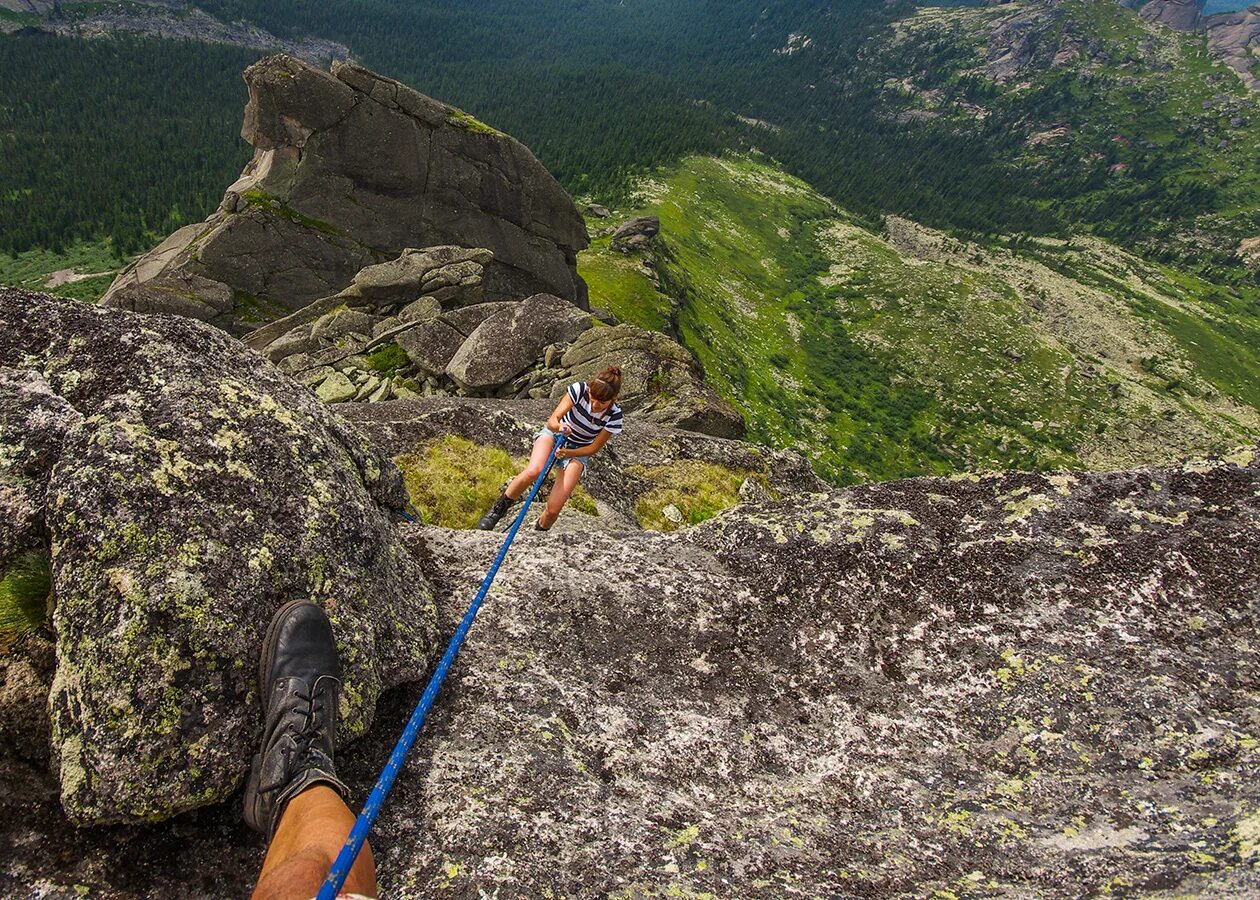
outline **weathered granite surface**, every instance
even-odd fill
[[[518,298],[547,291],[586,307],[586,287],[576,272],[576,253],[588,244],[585,225],[572,200],[526,147],[463,112],[349,62],[335,62],[330,75],[290,56],[265,57],[244,72],[250,95],[242,134],[255,148],[255,156],[226,194],[220,208],[205,222],[183,228],[122,272],[101,302],[142,312],[169,311],[200,318],[241,334],[266,321],[338,292],[365,266],[394,258],[406,247],[441,245],[486,248],[494,254],[483,279],[487,299]]]
[[[1260,610],[1260,456],[1249,451],[1228,462],[1094,475],[1005,474],[902,481],[737,508],[689,532],[520,535],[378,825],[373,844],[385,896],[908,897],[1253,896],[1260,887],[1260,724],[1257,622]],[[158,828],[71,831],[41,799],[39,776],[11,766],[0,773],[21,795],[0,794],[0,803],[24,815],[0,818],[0,882],[69,897],[75,882],[128,894],[244,893],[262,850],[238,822],[235,806],[207,810]],[[441,632],[449,634],[499,545],[496,535],[406,526],[402,536],[437,589]],[[341,767],[363,797],[419,691],[388,697],[379,727],[341,753]]]
[[[389,519],[406,502],[400,474],[389,460],[307,391],[222,332],[186,318],[144,316],[0,288],[0,523],[0,567],[18,550],[42,548],[50,553],[55,603],[49,635],[55,635],[55,665],[48,704],[52,763],[66,815],[79,824],[160,819],[230,797],[242,782],[261,727],[254,683],[259,643],[272,611],[288,599],[306,595],[325,605],[337,628],[349,681],[342,708],[349,736],[366,731],[380,691],[423,673],[433,646],[434,609],[431,589]],[[29,679],[44,670],[36,658],[16,697],[29,697]],[[0,708],[0,719],[30,710]]]

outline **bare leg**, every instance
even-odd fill
[[[286,806],[269,847],[252,900],[313,900],[324,882],[356,819],[337,793],[327,786],[317,784],[297,795]],[[377,890],[374,863],[370,847],[365,843],[345,883],[344,891],[376,898]]]
[[[555,522],[568,499],[576,487],[584,471],[584,463],[575,459],[558,474],[547,501],[546,506],[539,519],[539,526],[545,529],[549,528]]]
[[[543,436],[535,440],[531,453],[530,461],[527,467],[511,481],[505,491],[506,495],[513,500],[519,499],[530,487],[542,471],[551,452],[555,440],[549,437]]]

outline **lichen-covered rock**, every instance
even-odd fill
[[[300,386],[220,331],[185,318],[135,315],[5,288],[0,299],[0,479],[7,508],[13,496],[31,507],[40,539],[52,557],[56,667],[49,704],[53,765],[66,814],[79,823],[155,820],[228,798],[243,780],[261,725],[255,680],[260,640],[272,612],[287,599],[309,596],[327,607],[336,627],[347,678],[342,710],[348,738],[365,732],[382,689],[423,674],[433,643],[433,598],[413,556],[398,541],[389,513],[406,503],[399,472],[364,439]],[[5,542],[29,540],[29,527]]]
[[[1104,475],[1016,475],[914,480],[741,508],[679,537],[646,534],[522,536],[496,582],[439,709],[391,801],[374,843],[385,889],[405,896],[439,890],[592,896],[1087,896],[1110,892],[1253,890],[1260,765],[1256,621],[1260,613],[1260,469],[1218,465]],[[429,529],[410,532],[441,594],[467,598],[498,546],[493,536]],[[449,629],[462,603],[443,611]]]
[[[1093,475],[988,475],[893,482],[738,508],[688,533],[520,533],[373,834],[381,890],[388,896],[907,897],[1256,896],[1260,821],[1260,643],[1260,471],[1252,451],[1229,462]],[[221,874],[231,862],[243,891],[259,858],[256,839],[222,811],[217,818],[173,823],[168,831],[84,834],[43,816],[0,818],[0,863],[15,887],[70,885],[85,871],[103,889],[181,897],[227,892]],[[450,634],[500,545],[498,535],[409,526],[404,537],[437,589],[441,630]],[[357,795],[367,792],[419,692],[390,698],[391,723],[338,758]],[[409,441],[407,416],[373,427],[381,441]],[[491,401],[466,401],[468,421],[493,418]],[[182,850],[178,865],[156,851],[175,841]],[[388,406],[354,411],[380,417]]]
[[[334,63],[331,74],[284,55],[265,58],[245,70],[249,95],[242,135],[255,147],[255,155],[238,180],[229,187],[220,208],[203,223],[181,229],[121,273],[102,301],[107,305],[144,311],[169,311],[200,318],[242,335],[261,322],[341,291],[364,266],[389,260],[407,247],[444,244],[488,248],[493,254],[482,283],[488,300],[514,299],[544,290],[586,306],[586,287],[576,272],[576,253],[588,244],[585,225],[572,200],[525,146],[464,113],[347,61]]]

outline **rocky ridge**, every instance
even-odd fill
[[[397,259],[363,268],[346,289],[249,333],[244,341],[314,390],[327,403],[374,402],[442,395],[559,399],[572,381],[588,380],[609,364],[623,369],[622,406],[637,418],[727,437],[743,435],[743,417],[707,385],[691,353],[667,336],[630,325],[607,325],[574,304],[548,293],[517,300],[486,301],[483,285],[485,268],[494,259],[490,250],[436,247],[406,250]]]
[[[147,312],[168,311],[203,319],[238,334],[342,290],[363,267],[391,260],[407,247],[446,245],[487,248],[494,255],[483,276],[487,300],[518,298],[545,291],[586,308],[586,287],[575,271],[576,252],[588,244],[584,222],[568,195],[523,145],[458,110],[348,62],[335,62],[330,75],[289,56],[274,56],[253,65],[244,73],[250,93],[242,135],[256,148],[254,157],[214,214],[203,223],[182,228],[122,272],[102,300],[105,305]]]
[[[289,54],[317,65],[328,66],[332,61],[349,59],[351,54],[348,48],[337,42],[315,37],[297,39],[283,38],[255,25],[243,21],[225,22],[188,3],[165,0],[133,0],[125,4],[99,4],[84,0],[3,0],[1,8],[36,17],[29,23],[0,18],[0,33],[26,28],[78,38],[99,38],[118,33],[141,33],[165,39],[185,39]]]
[[[1099,474],[994,474],[914,479],[742,505],[699,527],[670,534],[634,531],[521,534],[378,826],[373,842],[385,893],[780,896],[1078,895],[1170,891],[1241,896],[1255,890],[1260,829],[1257,606],[1260,588],[1260,452],[1205,463]],[[95,310],[25,294],[5,294],[4,482],[50,532],[57,592],[52,718],[56,746],[68,665],[89,645],[103,667],[118,649],[102,641],[121,620],[130,641],[228,642],[248,663],[274,594],[314,591],[330,606],[364,576],[383,589],[366,611],[337,618],[342,641],[379,636],[363,649],[377,670],[420,678],[432,642],[382,638],[382,623],[418,613],[388,567],[410,566],[405,585],[432,584],[439,632],[449,634],[499,544],[496,535],[389,523],[396,481],[386,455],[426,435],[483,424],[494,435],[503,401],[442,399],[352,407],[374,445],[257,357],[197,322]],[[164,813],[211,804],[162,826],[74,830],[56,806],[55,776],[5,750],[0,775],[14,789],[0,793],[0,884],[69,898],[80,884],[107,894],[219,895],[244,891],[263,849],[222,793],[201,794],[188,774],[163,782]],[[302,496],[331,491],[329,528],[350,528],[385,556],[341,557],[324,591],[303,574],[301,544],[284,543],[285,517],[315,513]],[[247,677],[230,675],[211,720],[175,719],[186,753],[222,751],[221,772],[243,771],[254,711]],[[211,517],[244,530],[221,550],[198,538],[203,558],[157,545],[107,550],[97,509],[146,523],[170,504],[180,521],[144,532],[199,535]],[[415,694],[388,696],[365,739],[341,745],[341,767],[360,797],[369,787]],[[154,674],[174,702],[233,671],[229,660],[184,652],[182,675]],[[40,689],[39,631],[18,659],[7,657],[0,700]],[[198,583],[245,578],[197,617],[180,617],[174,599],[199,597]],[[265,481],[246,494],[196,468],[235,459]],[[77,710],[104,734],[122,693],[84,696]],[[275,556],[255,575],[236,548],[253,546],[258,526]],[[210,451],[225,422],[259,443]],[[125,732],[142,745],[163,735],[150,717]],[[315,446],[295,457],[285,413]],[[61,766],[62,800],[79,821],[94,820],[67,789]],[[625,453],[650,453],[657,436],[642,433]],[[230,749],[214,722],[237,721]],[[111,476],[87,465],[106,451]],[[155,471],[182,491],[162,495]],[[678,432],[667,440],[719,441]],[[215,400],[201,417],[197,397]]]

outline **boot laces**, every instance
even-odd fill
[[[300,727],[286,726],[292,736],[292,742],[286,742],[279,748],[286,761],[278,781],[260,788],[260,792],[269,792],[281,789],[290,783],[294,772],[324,764],[322,751],[315,747],[316,742],[324,739],[326,735],[326,723],[323,715],[326,691],[313,689],[308,692],[296,687],[291,694],[303,702],[304,721]]]

